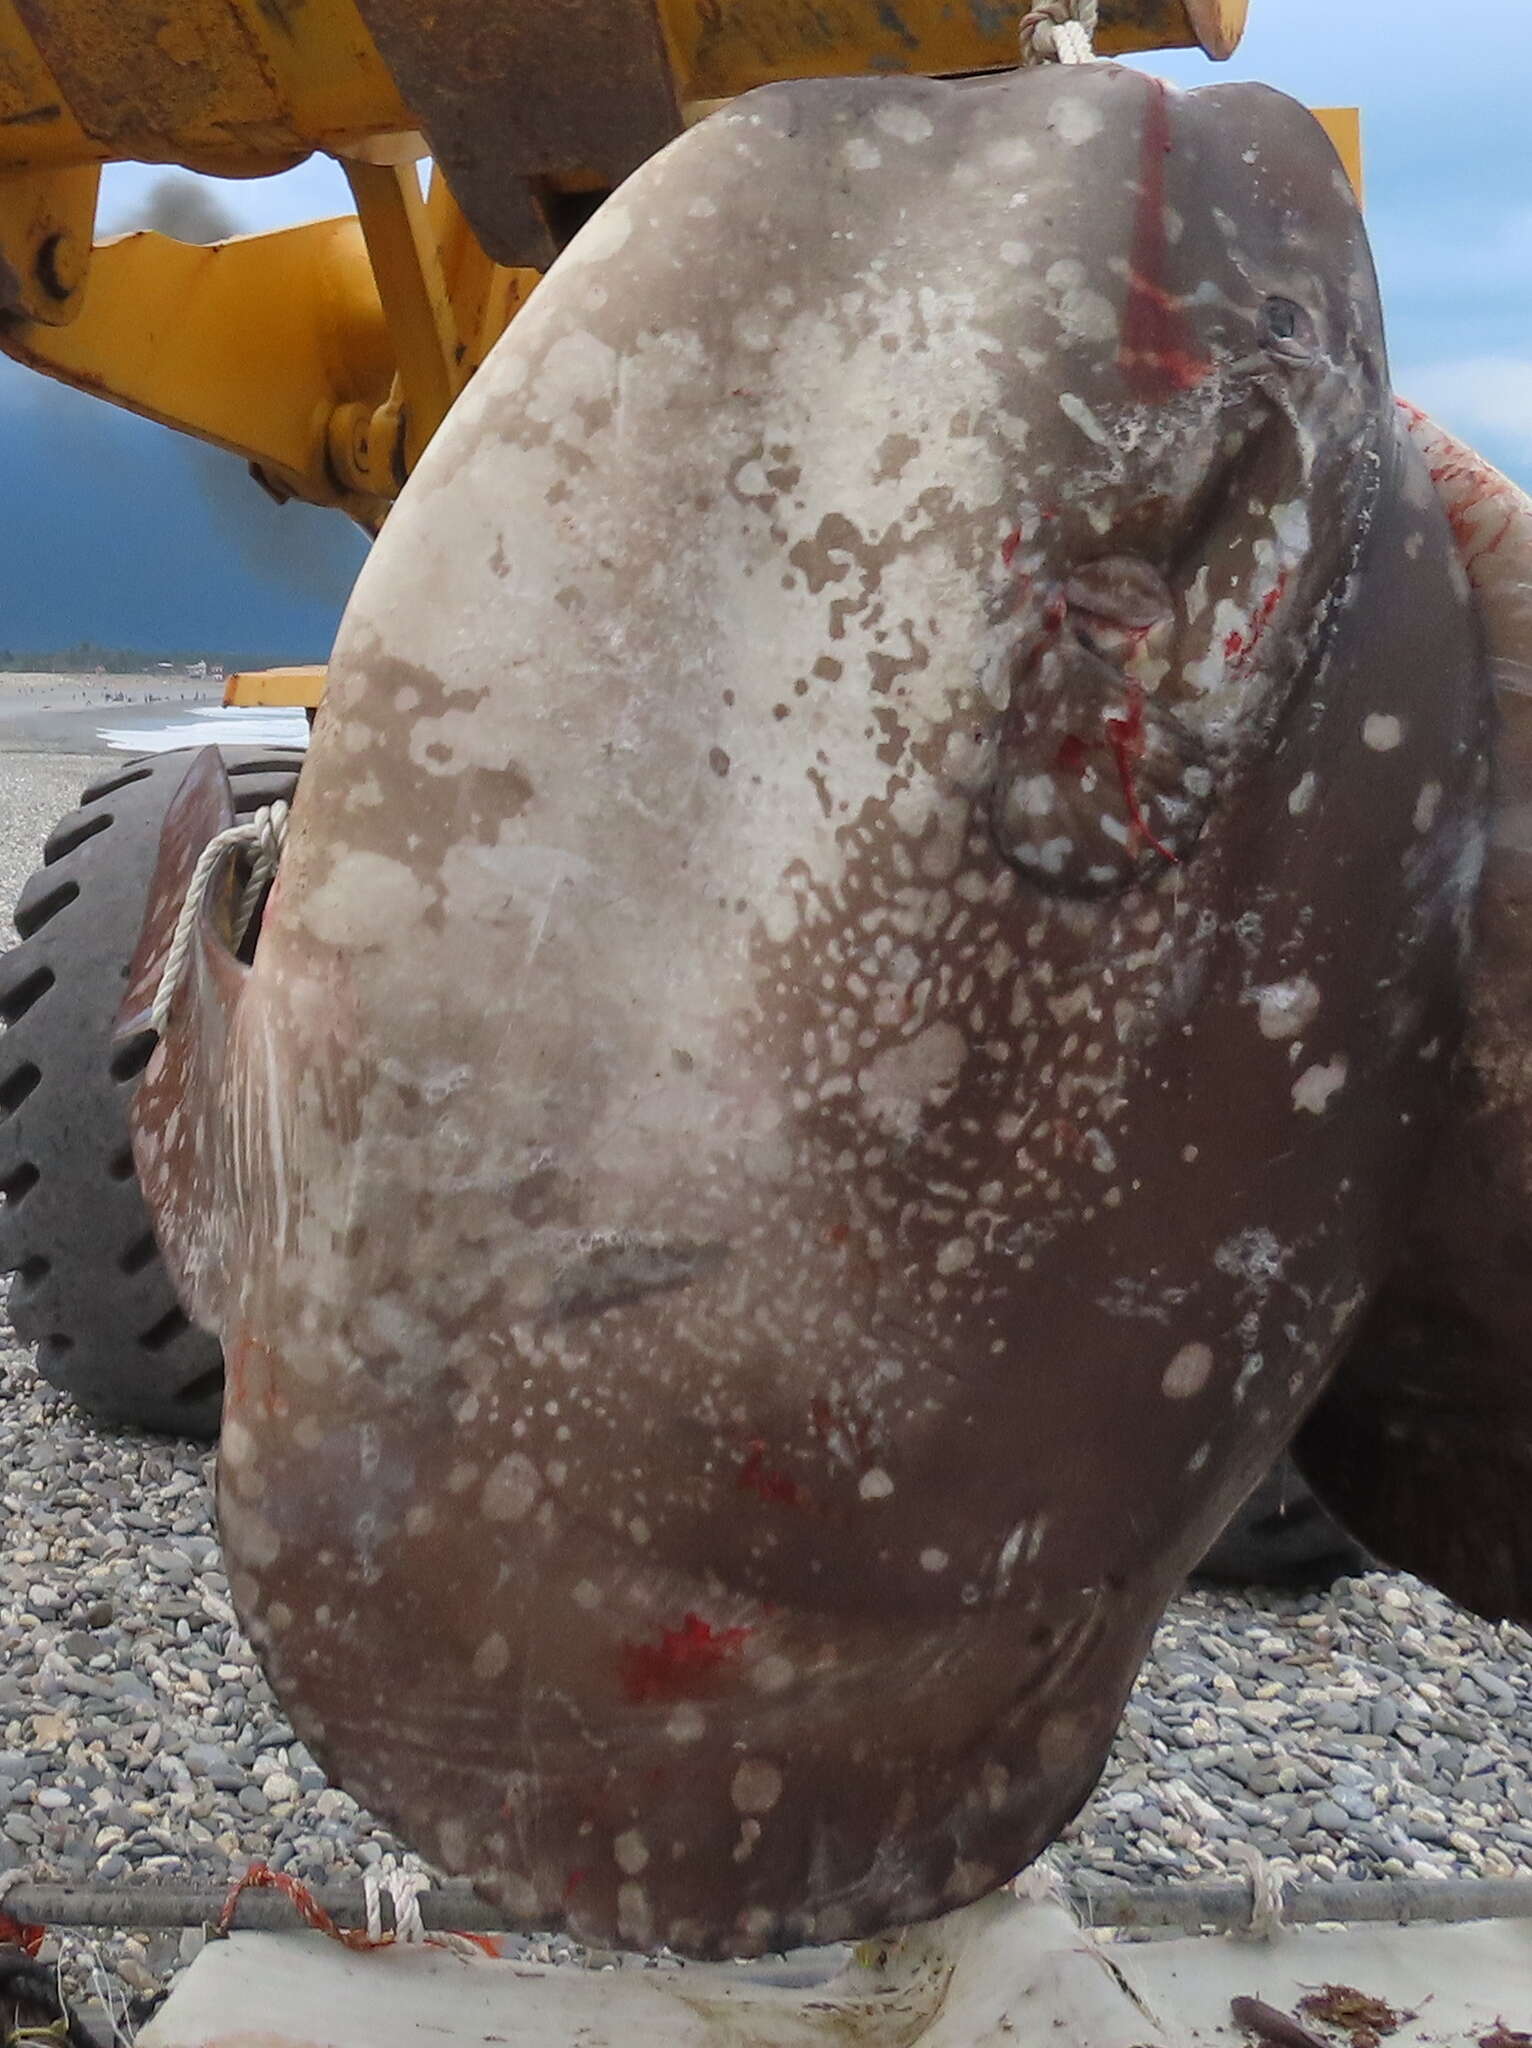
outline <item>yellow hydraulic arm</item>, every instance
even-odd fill
[[[273,492],[343,509],[374,529],[455,395],[558,250],[608,190],[708,104],[775,78],[872,70],[959,73],[1014,62],[1020,6],[1008,0],[426,0],[0,0],[0,349],[46,374],[238,453]],[[317,148],[339,158],[351,182],[358,216],[197,248],[148,232],[94,244],[99,164],[122,157],[241,177],[285,170]],[[1194,44],[1225,57],[1240,39],[1247,0],[1101,0],[1102,51]],[[429,198],[422,198],[414,165],[428,153],[436,165]]]
[[[236,453],[272,493],[341,509],[374,531],[447,409],[556,254],[609,190],[714,103],[775,79],[870,72],[957,75],[1012,65],[1026,0],[0,0],[0,350],[54,378]],[[101,163],[126,158],[238,178],[285,171],[317,150],[336,157],[350,180],[356,215],[200,247],[146,231],[96,243],[95,218]],[[1249,0],[1101,0],[1097,46],[1104,55],[1187,45],[1227,58],[1242,37]],[[240,701],[317,703],[323,672],[287,670],[240,682]],[[1355,116],[1321,114],[1359,183]],[[429,155],[434,173],[423,196],[416,166]]]

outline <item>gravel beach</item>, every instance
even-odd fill
[[[102,1882],[145,1876],[222,1885],[256,1854],[306,1880],[345,1879],[400,1845],[324,1777],[288,1729],[233,1618],[208,1496],[212,1459],[194,1446],[101,1431],[38,1380],[6,1328],[0,1330],[0,1870]],[[1479,1623],[1412,1580],[1376,1574],[1342,1581],[1326,1596],[1186,1594],[1169,1612],[1127,1714],[1107,1777],[1056,1858],[1065,1872],[1140,1883],[1246,1874],[1235,1845],[1250,1841],[1287,1874],[1348,1878],[1532,1875],[1532,1636]],[[0,896],[9,907],[52,825],[99,767],[99,757],[9,747],[0,715]],[[150,1994],[196,1946],[197,1937],[66,1939],[73,1981],[82,1982],[94,1953],[135,1994]]]

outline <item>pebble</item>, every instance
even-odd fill
[[[304,1881],[346,1881],[403,1844],[325,1778],[282,1715],[236,1622],[212,1524],[209,1455],[193,1446],[99,1430],[37,1377],[0,1322],[0,1872],[18,1869],[72,1883],[160,1880],[221,1888],[255,1856]],[[1418,1582],[1377,1573],[1340,1581],[1328,1594],[1187,1592],[1169,1609],[1129,1704],[1103,1782],[1054,1853],[1063,1874],[1139,1883],[1248,1876],[1239,1849],[1248,1840],[1290,1877],[1532,1877],[1532,1636],[1476,1621]],[[0,895],[12,902],[46,833],[101,762],[19,754],[7,760],[9,807],[0,807]],[[89,1954],[110,1963],[125,1982],[151,1994],[196,1951],[179,1936],[64,1938],[65,1967],[78,1985]]]
[[[1247,1839],[1290,1877],[1532,1876],[1532,1660],[1532,1636],[1512,1626],[1481,1623],[1420,1582],[1379,1572],[1340,1581],[1326,1594],[1187,1592],[1168,1611],[1133,1696],[1102,1783],[1053,1858],[1065,1873],[1146,1882],[1159,1875],[1188,1879],[1244,1874],[1232,1844]],[[1232,1829],[1190,1819],[1182,1841],[1121,1806],[1125,1786],[1144,1794],[1160,1782],[1209,1799]],[[1219,1676],[1213,1740],[1188,1743],[1198,1668],[1206,1670],[1212,1644]]]

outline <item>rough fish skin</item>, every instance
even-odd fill
[[[236,1601],[298,1731],[345,1786],[522,1923],[701,1956],[861,1935],[975,1899],[1039,1854],[1086,1798],[1164,1600],[1311,1405],[1386,1268],[1444,1098],[1483,823],[1486,677],[1470,598],[1429,480],[1394,416],[1371,261],[1345,176],[1308,114],[1255,87],[1186,94],[1102,64],[965,85],[872,80],[768,88],[693,130],[604,205],[512,326],[405,490],[349,607],[255,967],[230,962],[210,911],[192,978],[139,1093],[138,1159],[169,1257],[230,1359],[219,1509]],[[218,810],[208,783],[186,793],[191,839]]]

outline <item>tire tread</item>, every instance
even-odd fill
[[[104,1420],[204,1438],[217,1434],[223,1365],[217,1341],[189,1321],[177,1300],[137,1184],[127,1132],[133,1087],[153,1046],[152,1034],[112,1049],[114,1019],[157,856],[163,814],[190,764],[190,751],[128,761],[97,778],[46,839],[42,864],[22,890],[14,916],[20,942],[0,958],[0,1270],[13,1272],[8,1314],[19,1340],[35,1345],[37,1371]],[[239,814],[292,794],[302,754],[254,747],[224,754]]]

